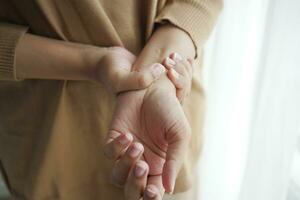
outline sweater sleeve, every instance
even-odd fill
[[[0,22],[0,81],[2,80],[6,80],[17,81],[15,63],[15,59],[16,57],[15,52],[17,44],[20,39],[26,32],[28,28],[26,27],[12,24]]]
[[[156,23],[162,24],[167,22],[172,24],[185,31],[191,38],[195,46],[197,53],[197,48],[201,48],[208,38],[216,22],[218,16],[223,6],[223,0],[168,0],[163,8],[158,14],[155,20]]]

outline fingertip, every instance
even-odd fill
[[[114,160],[119,157],[126,148],[130,145],[133,140],[133,138],[132,134],[128,133],[124,133],[126,134],[121,134],[117,137],[115,138],[111,138],[109,142],[108,142],[104,145],[103,150],[104,155],[107,159]]]
[[[129,149],[129,152],[128,152],[131,158],[133,159],[137,157],[141,154],[143,153],[144,149],[143,145],[139,143],[133,143]]]
[[[179,53],[175,52],[171,53],[169,57],[174,60],[177,61],[182,61],[183,59],[183,58]]]
[[[176,62],[169,57],[166,57],[163,61],[163,65],[168,69],[169,69],[173,68],[176,64]]]
[[[165,67],[161,64],[160,63],[156,63],[151,66],[151,71],[154,78],[155,79],[159,78],[162,74],[166,72],[166,71]]]
[[[146,175],[146,174],[149,170],[149,168],[146,162],[142,161],[137,161],[137,162],[134,169],[134,174],[136,178],[140,178]]]
[[[118,144],[124,145],[128,145],[133,139],[133,138],[132,134],[128,133],[126,133],[122,135],[117,138],[117,141],[120,143]]]
[[[156,198],[159,194],[159,192],[157,188],[155,187],[157,186],[152,185],[148,185],[145,190],[145,194],[148,198],[152,199]]]
[[[176,177],[177,176],[175,166],[172,161],[167,161],[164,166],[162,178],[163,180],[163,185],[167,193],[172,194],[174,190]]]

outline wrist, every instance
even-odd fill
[[[153,63],[158,62],[156,63],[161,63],[164,58],[168,57],[171,53],[176,52],[186,58],[194,58],[195,54],[195,47],[190,37],[187,33],[173,25],[163,25],[158,28],[154,33],[138,57],[134,65],[134,69],[144,68],[149,66]]]
[[[165,74],[164,76],[163,76],[152,84],[149,88],[148,91],[155,91],[159,94],[166,93],[172,96],[174,96],[175,99],[176,97],[176,89],[174,85]]]
[[[89,47],[86,47],[81,50],[82,54],[81,53],[84,67],[85,68],[84,75],[86,78],[86,80],[93,82],[99,82],[98,77],[99,66],[106,54],[107,55],[109,52],[109,48],[91,46],[87,46]]]

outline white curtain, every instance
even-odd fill
[[[249,1],[233,0],[224,0],[224,9],[214,34],[206,46],[204,71],[205,85],[207,96],[207,113],[205,129],[205,144],[200,166],[199,200],[300,200],[300,0],[253,0]],[[298,138],[298,151],[297,148],[297,136]]]

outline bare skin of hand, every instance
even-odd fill
[[[188,59],[182,57],[179,53],[173,53],[163,60],[162,64],[166,67],[167,71],[168,78],[169,78],[176,88],[176,95],[180,102],[183,104],[185,99],[189,96],[191,89],[192,80],[194,64],[193,66],[193,59],[188,58]]]
[[[158,188],[154,185],[148,185],[146,189],[147,180],[146,176],[148,176],[149,171],[149,167],[147,163],[142,164],[135,164],[142,160],[146,160],[144,154],[144,147],[141,143],[137,143],[133,138],[132,133],[122,134],[117,131],[112,132],[105,148],[107,157],[113,160],[118,160],[122,164],[118,164],[112,175],[112,182],[119,186],[125,185],[125,199],[139,199],[141,194],[144,192],[144,199],[160,199],[163,192],[158,191]],[[183,104],[185,98],[188,96],[191,89],[191,82],[193,70],[193,64],[191,59],[186,59],[177,53],[172,53],[162,61],[167,70],[167,75],[176,88],[176,95],[179,101]],[[142,177],[137,174],[141,174],[141,170],[143,170]],[[123,176],[122,178],[118,178],[119,176]]]
[[[94,55],[95,64],[90,65],[90,79],[95,82],[103,85],[106,89],[106,90],[115,94],[121,92],[133,90],[143,89],[147,87],[154,81],[160,77],[166,71],[164,66],[158,63],[154,63],[146,69],[132,71],[132,67],[136,59],[136,57],[130,52],[124,48],[120,47],[110,47],[105,55],[100,58],[102,59],[97,58],[97,54]]]
[[[116,160],[115,166],[112,171],[112,182],[118,186],[125,186],[124,192],[127,200],[152,199],[162,200],[165,188],[169,194],[173,191],[177,174],[180,169],[187,150],[187,146],[190,136],[190,127],[185,117],[181,106],[176,95],[175,82],[172,83],[172,77],[168,75],[155,81],[150,87],[144,90],[123,93],[118,98],[116,112],[113,119],[112,126],[105,149],[106,156],[111,159]],[[133,69],[144,69],[156,62],[162,63],[164,59],[171,54],[170,49],[174,52],[178,52],[185,57],[194,57],[194,47],[188,35],[179,29],[170,26],[166,26],[156,31],[140,54],[135,63]],[[136,163],[142,159],[146,160],[149,168],[149,175],[147,183],[139,184],[137,180],[128,184],[133,170]],[[132,145],[138,143],[142,143],[144,156],[133,159],[129,159]],[[121,145],[120,140],[127,139],[127,143]],[[128,190],[135,194],[133,196],[128,194]],[[131,134],[135,137],[124,137]],[[131,190],[125,189],[130,187]]]
[[[147,87],[161,75],[165,73],[165,69],[161,64],[155,63],[145,69],[132,71],[131,69],[137,58],[123,47],[98,47],[82,44],[63,41],[53,39],[29,34],[25,34],[17,45],[16,54],[16,76],[20,79],[41,79],[64,80],[82,80],[95,82],[104,86],[108,92],[115,94],[125,91],[132,90],[142,89]]]
[[[111,158],[116,159],[123,153],[117,150],[113,143],[114,139],[121,136],[125,133],[131,133],[134,138],[127,140],[136,143],[141,143],[144,149],[141,159],[145,161],[149,167],[149,173],[147,183],[148,187],[160,192],[155,194],[160,200],[164,193],[164,187],[169,193],[173,190],[177,173],[181,166],[187,147],[191,133],[190,128],[181,106],[176,97],[174,86],[170,83],[171,90],[161,89],[154,87],[150,87],[144,90],[127,92],[118,96],[118,102],[109,133],[109,137],[108,142],[105,148],[106,155]],[[135,161],[140,158],[137,158],[131,162],[124,161],[123,157],[114,165],[112,180],[115,185],[122,186],[126,183],[127,177]],[[138,195],[141,195],[140,191],[137,191]]]

